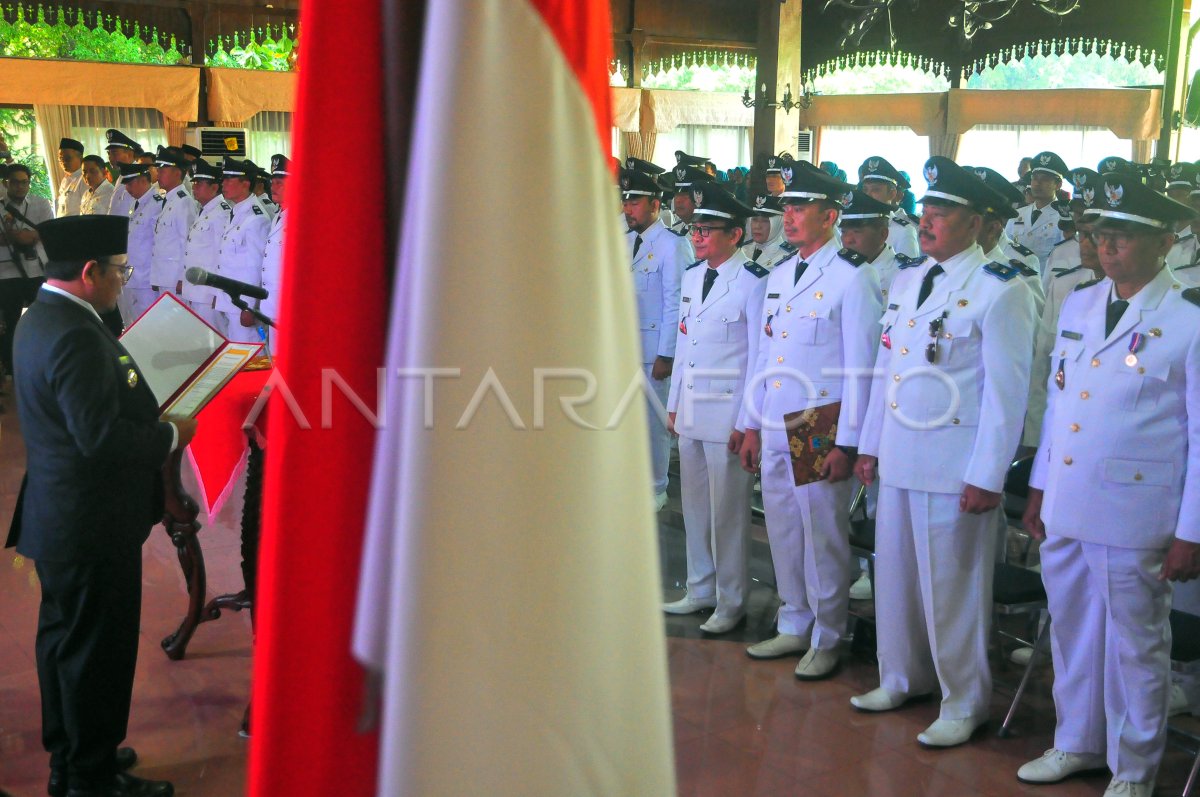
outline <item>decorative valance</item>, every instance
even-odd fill
[[[740,95],[729,93],[719,93],[661,90],[643,90],[643,129],[647,129],[646,124],[651,123],[655,132],[668,132],[680,125],[702,125],[744,127],[754,127],[754,109],[744,107]]]
[[[801,111],[800,128],[814,128],[832,126],[903,126],[911,128],[916,134],[924,136],[940,135],[945,130],[947,115],[947,93],[911,93],[880,95],[824,95],[815,97],[811,108]]]
[[[59,60],[0,58],[0,103],[35,105],[74,105],[155,108],[168,118],[180,121],[195,121],[198,117],[200,72],[194,67],[138,65]]]
[[[292,111],[294,107],[297,73],[231,69],[206,68],[208,83],[208,111],[211,119],[241,124],[261,111]]]
[[[946,113],[946,129],[949,134],[962,134],[977,125],[990,124],[1016,125],[1081,126],[1106,128],[1122,139],[1153,139],[1158,137],[1162,122],[1162,89],[1047,89],[1015,91],[993,90],[950,90]]]

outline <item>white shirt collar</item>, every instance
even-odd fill
[[[74,303],[84,308],[94,316],[97,320],[101,320],[99,315],[93,306],[84,300],[62,289],[48,283],[43,283],[42,289],[65,297]]]

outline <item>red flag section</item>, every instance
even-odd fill
[[[313,795],[366,796],[374,793],[378,737],[355,731],[363,703],[363,673],[351,657],[350,644],[374,436],[373,426],[333,389],[331,428],[322,428],[322,372],[329,368],[373,408],[386,324],[388,269],[385,260],[385,193],[381,1],[303,2],[301,17],[304,40],[300,67],[282,297],[277,348],[277,372],[293,395],[306,424],[276,396],[270,401],[253,690],[253,708],[248,793],[254,797]]]

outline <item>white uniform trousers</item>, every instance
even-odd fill
[[[1121,548],[1056,536],[1051,529],[1041,548],[1043,577],[1049,600],[1054,677],[1053,692],[1057,715],[1055,747],[1070,752],[1104,754],[1115,779],[1141,783],[1153,781],[1165,747],[1170,676],[1170,584],[1158,580],[1166,550]]]
[[[950,720],[981,716],[988,712],[992,688],[987,649],[991,613],[996,521],[994,512],[976,515],[959,512],[959,494],[923,492],[881,485],[876,528],[875,608],[881,686],[890,691],[915,695],[930,693],[940,684],[942,699],[940,719]]]
[[[158,297],[158,293],[149,287],[143,288],[132,288],[126,287],[122,292],[123,303],[118,303],[126,328],[132,324],[153,304]]]
[[[763,449],[761,464],[762,493],[778,594],[782,601],[778,618],[778,631],[811,640],[811,648],[834,650],[847,627],[850,552],[848,508],[853,487],[850,480],[832,484],[822,481],[798,487],[794,484],[790,453]]]
[[[678,443],[680,463],[682,507],[685,527],[688,576],[687,591],[689,596],[700,599],[717,598],[716,616],[735,617],[744,612],[749,586],[748,557],[751,494],[753,487],[753,476],[742,469],[737,455],[729,452],[726,443],[707,442],[681,436]]]
[[[650,376],[654,364],[644,364],[644,371],[647,379],[653,388],[658,402],[647,396],[648,429],[652,459],[652,467],[653,489],[655,494],[665,492],[668,485],[668,472],[671,448],[671,436],[665,425],[666,405],[670,388],[670,378],[656,381]]]

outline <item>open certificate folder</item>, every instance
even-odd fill
[[[262,344],[230,342],[171,294],[162,296],[125,331],[120,340],[133,359],[159,403],[160,415],[174,417],[193,417],[262,349]]]

